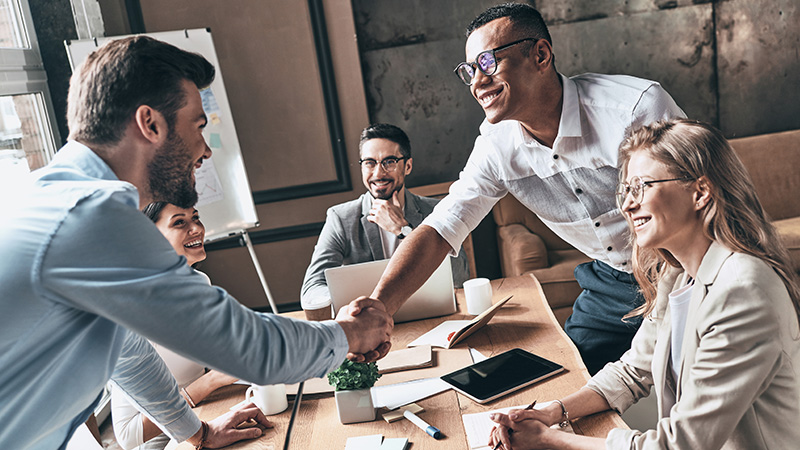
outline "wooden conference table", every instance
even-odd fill
[[[381,434],[385,437],[408,437],[412,449],[468,449],[468,445],[461,415],[526,404],[536,400],[542,402],[563,397],[583,386],[589,377],[576,349],[553,316],[538,282],[531,274],[492,281],[494,302],[513,294],[513,298],[501,308],[490,322],[455,348],[475,348],[486,356],[492,356],[512,348],[519,347],[563,365],[567,369],[559,374],[484,405],[478,404],[452,389],[416,402],[426,410],[419,415],[424,420],[440,429],[447,438],[435,440],[405,419],[389,424],[380,418],[381,410],[374,422],[344,425],[339,422],[332,394],[304,395],[290,436],[290,448],[299,449],[323,448],[344,449],[348,437]],[[408,343],[445,320],[462,320],[474,317],[465,314],[466,308],[463,291],[458,289],[456,295],[460,311],[450,316],[406,323],[396,324],[392,338],[392,349],[404,349]],[[282,449],[293,404],[290,400],[289,408],[281,414],[267,417],[276,425],[273,429],[269,429],[258,439],[237,443],[225,448],[251,450]],[[209,420],[229,411],[230,407],[244,400],[245,386],[235,385],[219,389],[194,410],[202,420]],[[606,412],[573,421],[573,428],[577,434],[604,437],[613,428],[628,428],[623,420],[614,412]],[[413,372],[426,373],[417,378],[435,376],[429,373],[436,368],[402,372],[409,379],[413,379]],[[292,312],[284,315],[300,318],[304,317],[302,312]],[[177,449],[192,449],[191,445],[183,442]],[[434,349],[442,361],[441,353],[453,350]],[[386,374],[377,384],[382,384],[391,374]]]

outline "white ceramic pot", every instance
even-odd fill
[[[376,412],[372,400],[370,389],[361,389],[359,390],[349,390],[335,391],[335,397],[337,408],[337,412],[341,423],[344,424],[373,421],[375,418]]]

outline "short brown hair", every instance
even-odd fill
[[[119,142],[127,124],[139,106],[148,105],[163,114],[168,124],[172,128],[176,112],[186,104],[181,84],[183,80],[191,81],[199,88],[205,88],[214,80],[215,68],[201,55],[185,51],[171,45],[146,36],[136,36],[113,41],[93,52],[71,77],[68,98],[68,123],[70,131],[70,138],[97,145],[110,145]]]

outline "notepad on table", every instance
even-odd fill
[[[454,320],[444,321],[439,325],[410,343],[407,347],[412,347],[424,345],[429,345],[448,349],[453,347],[462,341],[489,322],[494,316],[501,306],[513,297],[509,296],[494,304],[493,306],[471,320]]]

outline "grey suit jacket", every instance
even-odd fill
[[[305,309],[310,305],[316,305],[330,298],[324,273],[325,269],[339,266],[386,259],[382,246],[379,226],[367,220],[373,197],[368,193],[364,193],[357,199],[328,208],[326,220],[315,248],[301,288],[301,303]],[[420,225],[426,216],[430,214],[439,200],[415,195],[405,190],[405,218],[414,229]],[[451,258],[454,283],[458,288],[469,278],[468,265],[464,251],[459,251],[459,258]]]
[[[653,385],[658,396],[659,421],[655,430],[643,431],[614,429],[607,437],[606,447],[610,449],[670,448],[681,449],[796,449],[800,438],[800,334],[797,315],[782,281],[770,267],[759,259],[739,253],[734,253],[714,242],[701,262],[692,292],[685,328],[678,379],[674,379],[670,366],[672,329],[667,294],[685,284],[687,276],[674,269],[660,285],[655,313],[646,318],[633,340],[632,347],[619,361],[608,365],[590,380],[587,386],[604,396],[613,408],[623,412],[637,399],[647,395]],[[673,406],[663,400],[672,394],[676,400]]]

